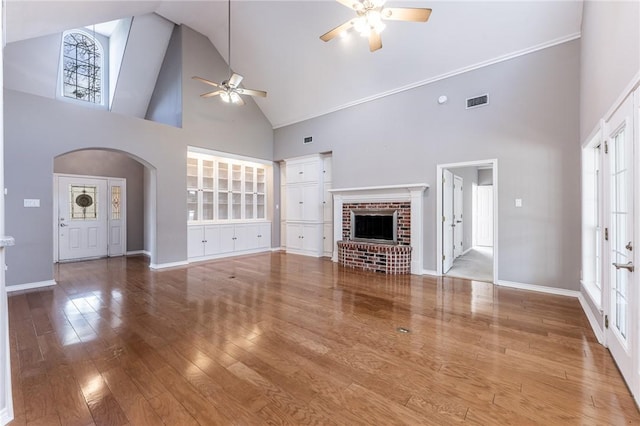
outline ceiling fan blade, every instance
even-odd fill
[[[252,96],[265,97],[267,96],[267,92],[258,90],[250,89],[238,88],[237,90],[239,94],[244,94]]]
[[[239,75],[240,74],[233,73],[233,74],[229,80],[228,81],[228,85],[233,88],[237,88],[243,79],[243,76]]]
[[[201,95],[199,95],[203,98],[207,98],[219,95],[225,91],[221,90],[218,90],[216,91],[209,92]]]
[[[245,101],[239,96],[237,101],[233,102],[239,105],[245,105]]]
[[[433,9],[425,8],[384,8],[381,13],[384,19],[393,20],[403,21],[422,22],[426,22],[429,18]]]
[[[356,10],[357,10],[363,7],[361,2],[357,0],[337,0],[339,3],[351,9]]]
[[[380,34],[372,30],[369,36],[369,43],[370,51],[373,52],[383,47],[382,46],[381,38]]]
[[[221,87],[219,84],[203,78],[195,76],[193,76],[192,79],[196,80],[209,85],[216,87]]]
[[[326,42],[327,42],[336,37],[342,33],[348,30],[354,25],[354,21],[350,20],[329,31],[321,36],[320,35],[320,39]]]

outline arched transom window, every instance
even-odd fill
[[[62,92],[63,96],[97,104],[103,104],[102,88],[103,82],[103,50],[99,42],[93,36],[81,31],[66,32],[63,37],[62,60]]]

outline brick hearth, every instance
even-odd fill
[[[407,274],[411,272],[411,202],[380,202],[344,203],[342,210],[342,241],[338,241],[338,261],[341,265],[354,268],[392,274]],[[366,210],[377,210],[375,209],[398,210],[397,233],[397,245],[350,241],[351,229],[351,211]]]

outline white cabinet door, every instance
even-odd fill
[[[291,224],[289,222],[286,226],[286,245],[287,249],[300,250],[302,249],[302,225],[298,224]]]
[[[312,184],[304,184],[301,189],[302,195],[302,204],[299,205],[302,207],[301,215],[302,214],[301,219],[307,221],[323,221],[323,208],[319,184],[314,183]]]
[[[236,224],[234,227],[234,235],[233,239],[234,243],[234,251],[239,251],[246,250],[252,248],[251,245],[255,244],[255,237],[252,237],[252,232],[250,232],[253,225],[241,224]]]
[[[290,221],[298,221],[302,219],[302,208],[304,201],[303,194],[303,190],[302,186],[298,185],[288,185],[286,189],[286,219]]]
[[[228,253],[234,251],[235,225],[222,225],[217,228],[219,228],[220,235],[218,247],[218,253]]]
[[[204,256],[204,230],[202,226],[188,226],[188,257],[191,258]]]
[[[325,183],[323,187],[323,222],[331,222],[333,219],[333,202],[332,195],[329,191],[332,187],[330,183]]]
[[[330,156],[326,156],[322,158],[323,166],[323,181],[326,182],[331,182],[332,180],[332,157]]]
[[[218,254],[220,249],[219,243],[220,241],[220,227],[216,226],[204,226],[204,255],[207,256]]]
[[[324,248],[323,248],[325,256],[332,256],[333,252],[333,225],[330,223],[325,223],[323,226],[323,242]]]
[[[310,225],[302,225],[302,250],[316,256],[321,256],[323,251],[322,236],[322,225],[308,224]]]
[[[271,223],[262,223],[258,225],[257,245],[256,248],[261,249],[269,248],[271,245]]]

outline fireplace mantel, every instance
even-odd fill
[[[384,202],[410,201],[411,205],[411,273],[421,275],[423,270],[423,248],[424,244],[423,227],[423,193],[430,186],[424,183],[408,184],[351,188],[337,188],[328,191],[333,195],[334,219],[334,242],[342,240],[343,220],[342,212],[344,203],[361,203]],[[338,259],[337,244],[334,244],[332,260],[337,263]]]

